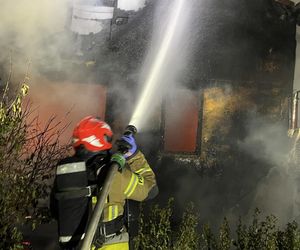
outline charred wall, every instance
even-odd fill
[[[296,41],[295,40],[295,21],[292,15],[288,16],[281,7],[272,0],[261,0],[245,1],[229,0],[225,2],[203,0],[193,4],[197,14],[193,16],[191,25],[193,33],[190,38],[193,42],[193,55],[186,73],[183,77],[187,84],[197,88],[204,81],[215,79],[229,80],[238,84],[249,82],[254,82],[261,85],[275,83],[291,86],[293,78]],[[113,29],[111,45],[120,58],[126,60],[131,69],[139,67],[145,54],[146,49],[149,44],[152,32],[153,16],[156,1],[150,1],[146,8],[130,17],[130,23],[120,28]]]
[[[194,60],[191,64],[196,65],[194,69],[199,73],[195,79],[226,79],[240,83],[249,81],[267,85],[275,82],[287,85],[291,85],[293,78],[295,50],[295,24],[294,20],[283,16],[272,1],[256,1],[228,1],[221,3],[218,1],[205,1],[204,7],[205,11],[199,20],[198,26],[200,30],[196,32],[199,48],[195,54]]]

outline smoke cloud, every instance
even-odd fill
[[[30,87],[34,88],[43,84],[52,84],[51,81],[43,79],[49,77],[53,83],[62,84],[64,80],[74,79],[74,75],[79,75],[79,72],[70,72],[66,65],[69,55],[75,55],[76,37],[69,31],[72,0],[41,1],[35,0],[12,2],[2,0],[0,13],[1,17],[0,32],[1,36],[0,49],[5,52],[0,55],[1,64],[8,68],[9,57],[12,56],[13,70],[15,75],[22,75],[27,69],[27,60],[31,61],[31,74],[35,76],[44,75],[44,77],[31,77]],[[91,56],[97,63],[95,67],[108,76],[111,92],[117,93],[123,99],[133,100],[131,93],[127,93],[125,83],[133,76],[132,82],[139,82],[140,91],[136,96],[140,96],[149,73],[158,51],[167,28],[168,22],[172,16],[172,3],[166,0],[156,2],[156,9],[155,20],[150,20],[153,24],[151,45],[148,49],[148,54],[144,61],[143,69],[130,72],[126,71],[126,75],[124,79],[124,69],[126,62],[116,56],[102,57],[101,51],[104,47],[98,47],[97,54]],[[167,94],[169,89],[179,85],[182,81],[182,73],[187,64],[190,51],[192,27],[190,18],[193,17],[192,6],[197,1],[186,2],[180,14],[180,21],[176,25],[175,34],[169,46],[166,58],[160,70],[159,77],[156,82],[158,86],[152,93],[151,102],[144,104],[147,109],[147,113],[150,117],[160,105],[163,96]],[[47,96],[46,89],[39,94],[67,104],[69,110],[74,106],[69,104],[76,99],[76,94],[80,95],[83,93],[69,92],[62,87],[57,94],[53,92],[53,96]],[[89,83],[99,83],[98,77],[102,73],[97,73],[96,80],[91,80],[89,72],[83,70],[79,82],[85,79]],[[89,38],[85,37],[81,42],[88,48]],[[125,3],[132,7],[137,5],[137,1]],[[126,108],[132,111],[133,101]],[[86,100],[98,105],[96,100]],[[47,98],[42,98],[48,107]],[[122,113],[122,110],[115,110],[116,113]],[[135,107],[142,106],[136,103]],[[64,79],[59,79],[62,74]],[[64,100],[59,96],[65,96]],[[124,110],[124,105],[120,108]]]
[[[22,69],[22,65],[26,65],[26,60],[31,59],[34,68],[41,63],[47,63],[41,61],[46,60],[45,55],[51,55],[52,58],[59,57],[60,50],[67,42],[63,34],[65,29],[68,15],[70,1],[66,0],[60,1],[58,0],[48,1],[28,0],[8,1],[2,0],[1,2],[0,17],[1,15],[0,31],[1,39],[0,43],[1,55],[0,59],[1,63],[6,62],[11,53],[14,59],[13,64],[15,65],[19,64]]]
[[[200,218],[203,223],[209,222],[212,227],[216,229],[225,216],[233,226],[237,225],[238,220],[241,215],[244,222],[251,223],[255,208],[259,208],[262,217],[274,214],[278,219],[278,224],[284,226],[289,222],[293,220],[299,220],[299,171],[296,166],[292,164],[291,154],[294,145],[292,140],[287,135],[286,124],[279,122],[274,123],[267,118],[252,112],[245,121],[246,125],[245,130],[245,137],[231,145],[234,155],[229,152],[223,155],[223,158],[220,175],[214,172],[211,176],[209,170],[204,174],[196,170],[192,163],[182,172],[171,159],[167,159],[161,164],[164,169],[159,172],[165,176],[170,176],[172,183],[169,183],[165,193],[171,192],[175,194],[176,205],[177,211],[174,212],[178,217],[189,202],[193,201],[200,213]],[[164,200],[168,200],[167,194],[161,194]],[[230,156],[235,158],[230,160]],[[175,177],[180,175],[180,179]]]
[[[297,190],[298,189],[297,178],[299,178],[298,170],[294,168],[293,161],[291,153],[294,145],[292,139],[289,138],[287,134],[286,124],[279,123],[272,123],[264,118],[260,117],[251,117],[247,126],[248,136],[242,141],[239,144],[242,150],[265,163],[269,164],[270,168],[266,174],[257,184],[257,186],[254,192],[254,198],[249,211],[253,212],[255,208],[259,208],[264,216],[272,214],[278,217],[279,222],[282,226],[294,219],[298,219],[299,213],[298,203],[297,199],[298,195]]]
[[[16,84],[21,83],[29,67],[29,97],[33,112],[32,117],[39,116],[40,124],[41,128],[52,116],[56,117],[56,122],[63,121],[63,126],[70,124],[61,139],[61,143],[69,142],[72,130],[76,123],[85,116],[90,115],[100,116],[103,120],[105,115],[105,95],[106,91],[105,87],[98,85],[96,81],[91,79],[83,58],[82,67],[78,66],[73,69],[72,59],[76,64],[76,35],[70,31],[72,0],[48,0],[44,1],[34,0],[27,0],[9,1],[1,0],[1,5],[0,14],[1,18],[0,27],[0,48],[1,52],[0,59],[0,78],[5,82],[7,79],[7,74],[10,70],[10,59],[12,63],[12,76],[11,83]]]
[[[282,123],[272,123],[265,118],[261,117],[257,117],[249,117],[246,127],[248,135],[244,140],[239,143],[240,148],[252,155],[256,158],[262,160],[270,162],[272,165],[280,167],[286,168],[287,166],[288,155],[291,149],[290,140],[287,134],[286,124]]]

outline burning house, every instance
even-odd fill
[[[52,114],[62,117],[70,111],[67,120],[72,122],[63,141],[68,142],[73,125],[85,115],[97,115],[110,123],[117,137],[128,123],[136,107],[145,83],[151,78],[156,87],[145,110],[139,116],[144,123],[138,137],[139,143],[156,172],[160,193],[155,202],[165,203],[171,196],[175,198],[176,207],[175,216],[179,216],[189,201],[193,201],[201,213],[202,219],[219,222],[225,215],[247,215],[252,207],[256,205],[257,186],[268,174],[272,167],[282,165],[283,156],[290,150],[290,142],[287,134],[290,120],[294,121],[290,128],[297,129],[297,109],[299,94],[295,95],[295,104],[291,105],[288,98],[292,95],[294,88],[294,75],[296,59],[296,28],[299,10],[296,4],[288,0],[254,0],[248,1],[232,0],[222,1],[214,0],[192,1],[192,8],[182,16],[171,10],[168,3],[160,7],[160,1],[132,1],[132,6],[127,6],[125,1],[104,1],[100,4],[96,1],[76,1],[69,16],[68,30],[57,34],[51,39],[42,40],[50,53],[37,52],[36,64],[38,71],[34,72],[30,96],[33,104],[39,104],[43,119]],[[155,72],[152,62],[157,60],[156,55],[164,53],[161,45],[165,43],[170,47],[160,65],[162,73],[156,78],[149,76]],[[169,24],[162,21],[167,16],[176,23],[170,31],[170,39],[164,39]],[[61,40],[67,41],[67,45],[53,48],[53,44],[61,45]],[[190,7],[186,0],[181,8]],[[294,107],[291,112],[288,107]]]
[[[293,91],[296,41],[296,12],[293,3],[289,1],[257,0],[248,3],[234,0],[224,3],[209,0],[195,3],[193,15],[189,17],[188,36],[178,46],[193,48],[183,55],[174,51],[170,61],[176,61],[185,67],[176,69],[181,73],[172,78],[165,75],[150,103],[153,108],[151,118],[147,118],[146,129],[139,134],[140,143],[156,169],[160,187],[162,191],[158,199],[162,202],[173,196],[182,210],[188,201],[192,200],[198,205],[204,216],[208,218],[218,213],[221,217],[229,211],[238,207],[243,213],[253,200],[258,181],[266,175],[272,164],[261,155],[267,148],[258,138],[250,147],[245,144],[256,126],[260,128],[265,126],[264,136],[273,137],[272,133],[268,134],[268,124],[278,123],[288,128],[288,98]],[[163,10],[158,8],[155,1],[144,3],[133,11],[116,8],[113,13],[114,0],[100,8],[106,15],[103,20],[97,15],[89,20],[95,24],[101,23],[101,30],[93,33],[80,34],[78,21],[88,22],[83,10],[76,7],[72,17],[73,29],[76,33],[71,59],[69,53],[58,70],[51,68],[42,73],[50,86],[46,93],[53,91],[53,101],[61,106],[60,112],[71,106],[76,110],[76,121],[86,114],[91,112],[107,120],[118,134],[128,123],[143,84],[140,72],[146,72],[154,55],[149,46],[159,42],[153,40],[158,25],[156,10],[163,16]],[[55,94],[63,83],[72,97],[70,102],[64,97]],[[37,92],[42,93],[45,86],[37,85]],[[167,81],[175,81],[167,87],[163,87]],[[93,100],[93,104],[88,106],[88,100]],[[184,62],[180,61],[183,57],[188,58]],[[170,68],[164,71],[172,72]]]
[[[206,216],[217,213],[216,209],[228,210],[234,207],[245,207],[252,202],[255,187],[260,178],[266,175],[271,164],[256,155],[265,150],[265,145],[255,145],[258,150],[245,151],[241,146],[249,136],[253,126],[263,126],[260,119],[267,120],[270,124],[275,123],[285,124],[288,129],[288,98],[293,91],[296,41],[296,20],[293,4],[287,1],[252,1],[248,3],[237,1],[228,1],[222,4],[217,1],[205,1],[195,7],[200,15],[190,17],[188,44],[192,48],[184,70],[174,81],[178,82],[166,90],[162,87],[156,91],[167,91],[161,100],[158,95],[150,104],[156,107],[147,125],[147,129],[139,137],[149,155],[154,156],[152,160],[157,169],[158,177],[163,191],[159,197],[162,201],[171,196],[175,197],[182,208],[188,200],[194,200]],[[149,2],[146,7],[131,15],[126,25],[120,26],[112,25],[110,32],[109,51],[97,53],[98,61],[91,71],[95,81],[105,85],[107,98],[105,112],[106,118],[117,130],[121,130],[127,123],[138,95],[139,83],[138,73],[147,54],[147,50],[151,41],[155,4]],[[101,65],[101,59],[107,56],[115,65]],[[166,180],[172,179],[172,183],[164,184]],[[216,176],[209,180],[209,175]],[[212,197],[209,202],[206,197]]]

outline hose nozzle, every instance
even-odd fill
[[[136,127],[132,125],[128,125],[125,129],[124,135],[135,135],[137,132],[137,128]]]

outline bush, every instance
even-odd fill
[[[268,216],[262,220],[259,219],[259,209],[255,210],[251,225],[242,224],[241,217],[235,230],[235,235],[232,235],[227,219],[225,217],[217,235],[213,232],[208,224],[204,224],[202,227],[198,228],[199,215],[196,211],[192,203],[185,210],[182,220],[178,229],[171,227],[172,214],[173,208],[173,199],[171,199],[165,208],[160,208],[157,204],[152,208],[148,218],[141,212],[139,234],[134,240],[135,250],[159,249],[196,250],[200,249],[213,250],[228,250],[232,249],[247,250],[293,250],[300,249],[300,231],[298,225],[295,221],[287,224],[286,228],[280,230],[277,225],[277,218],[272,215]]]
[[[198,222],[199,216],[195,210],[193,203],[190,203],[187,208],[183,214],[182,222],[181,222],[178,233],[176,233],[176,236],[174,240],[173,249],[185,249],[189,250],[196,249],[199,244],[200,237],[197,231]]]
[[[29,103],[25,104],[24,99],[28,91],[28,75],[25,79],[15,91],[9,88],[12,84],[10,82],[10,78],[7,80],[5,88],[1,90],[2,96],[0,104],[0,240],[0,249],[17,249],[22,239],[22,234],[18,228],[26,222],[26,216],[31,215],[34,219],[32,222],[33,229],[45,216],[38,204],[38,200],[47,198],[49,191],[47,180],[51,177],[52,171],[59,159],[66,151],[66,147],[60,147],[58,141],[60,136],[64,129],[57,130],[58,124],[54,122],[54,118],[50,119],[44,128],[39,128],[39,124],[38,115],[29,122],[29,115],[31,112]]]
[[[172,213],[172,204],[173,200],[171,198],[165,208],[161,208],[156,204],[151,210],[150,215],[147,220],[143,213],[143,209],[142,208],[140,219],[140,223],[138,235],[134,240],[135,249],[146,249],[157,250],[155,249],[165,250],[170,249],[171,239],[171,229],[170,220]]]
[[[175,249],[185,249],[189,250],[196,249],[199,243],[198,233],[196,229],[198,224],[198,216],[195,212],[193,204],[190,204],[183,215],[182,223],[180,225],[178,231],[171,230],[171,219],[173,208],[173,199],[170,199],[166,207],[161,208],[157,205],[153,206],[151,210],[150,215],[146,218],[144,214],[142,209],[140,218],[139,227],[139,231],[138,236],[134,239],[134,243],[135,249],[142,249],[140,250],[149,249],[153,250],[156,249],[164,250]]]

